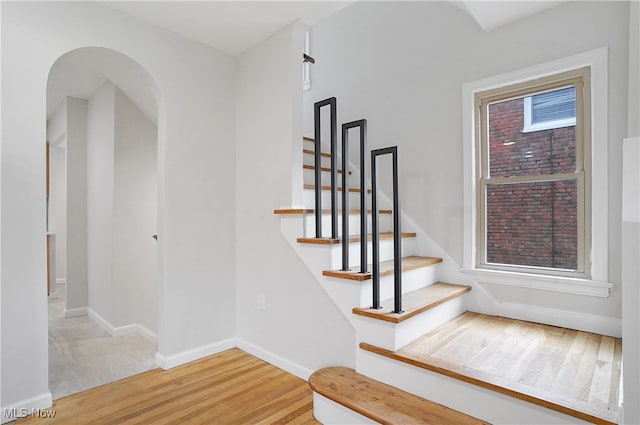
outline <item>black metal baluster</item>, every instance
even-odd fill
[[[401,279],[402,275],[401,264],[401,229],[400,208],[398,188],[398,173],[397,146],[371,150],[372,190],[373,252],[373,274],[372,278],[373,286],[373,309],[380,309],[380,294],[379,281],[380,277],[379,264],[379,238],[377,192],[377,172],[376,161],[377,157],[388,154],[392,154],[393,178],[393,192],[394,240],[394,313],[402,313],[402,284]]]
[[[343,124],[342,127],[342,166],[343,174],[342,178],[343,194],[343,206],[342,221],[343,225],[342,256],[342,270],[345,271],[349,270],[349,262],[348,241],[344,239],[348,236],[348,218],[349,214],[348,207],[348,179],[347,175],[348,159],[348,130],[355,128],[360,128],[360,186],[361,190],[360,197],[360,205],[361,209],[360,216],[360,233],[361,237],[360,248],[360,258],[361,256],[360,273],[367,273],[367,214],[366,189],[365,180],[366,182],[366,170],[365,166],[366,162],[366,131],[367,121],[363,119]]]
[[[314,103],[314,133],[315,145],[314,158],[315,206],[315,224],[316,238],[322,238],[322,228],[321,171],[321,108],[325,106],[330,106],[330,117],[331,163],[331,208],[332,238],[337,238],[337,198],[336,175],[337,175],[336,162],[337,114],[337,104],[335,96],[321,101]]]

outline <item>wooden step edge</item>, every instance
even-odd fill
[[[367,351],[407,364],[417,367],[493,391],[556,411],[597,425],[616,425],[618,421],[617,415],[609,410],[599,409],[586,403],[580,403],[567,400],[559,401],[554,396],[542,391],[520,384],[509,382],[505,379],[492,376],[441,360],[430,359],[428,363],[417,356],[404,355],[363,342],[359,344],[360,349]]]
[[[403,257],[401,263],[403,273],[404,272],[441,263],[443,258],[411,256],[409,257]],[[324,270],[323,273],[324,276],[344,279],[358,281],[363,281],[371,279],[372,275],[372,272],[362,273],[359,272],[359,267],[354,267],[355,270],[351,271],[333,270]],[[393,260],[380,262],[380,275],[383,276],[391,275],[394,273]],[[372,270],[372,265],[369,263],[367,270]]]
[[[345,407],[381,424],[420,424],[425,423],[425,418],[429,418],[429,423],[445,423],[451,425],[479,425],[487,423],[463,413],[391,386],[358,373],[351,369],[343,367],[328,367],[316,371],[309,377],[309,385],[313,391]]]
[[[307,149],[303,149],[303,154],[315,155],[315,151],[313,150]],[[322,152],[319,154],[323,157],[331,157],[331,154],[326,152]]]
[[[404,306],[405,310],[403,313],[394,313],[392,305],[393,300],[388,300],[382,303],[383,308],[379,310],[368,308],[353,307],[352,313],[358,315],[398,324],[421,313],[462,295],[471,290],[470,286],[450,284],[451,283],[437,282],[431,285],[403,295]],[[434,298],[433,291],[440,291],[445,292],[441,295],[437,295],[434,300],[429,298]],[[425,302],[424,298],[428,298],[429,302]]]
[[[316,185],[312,184],[304,184],[304,189],[310,189],[314,190]],[[355,193],[359,193],[362,191],[358,188],[349,188],[349,192]],[[322,185],[320,190],[331,190],[331,186]],[[337,190],[341,192],[343,189],[342,187],[338,187]],[[367,189],[367,193],[371,194],[371,189]]]
[[[314,244],[320,244],[324,245],[339,244],[341,243],[341,238],[308,238],[302,237],[297,239],[297,243]],[[380,240],[384,240],[393,239],[393,232],[387,232],[383,233],[380,233]],[[402,238],[412,238],[416,237],[416,232],[403,232],[401,235]],[[360,241],[360,235],[349,236],[349,242],[351,243]],[[372,240],[372,236],[370,233],[368,236],[368,241]]]
[[[315,170],[315,165],[303,164],[303,169],[314,170]],[[321,171],[324,172],[331,172],[331,168],[329,167],[321,167]],[[342,174],[343,172],[344,171],[340,169],[336,171],[338,174]],[[348,174],[350,175],[353,173],[350,171],[348,171]]]
[[[311,214],[315,213],[315,209],[301,208],[296,209],[275,209],[274,212],[275,215],[290,215]],[[388,215],[392,214],[392,210],[388,209],[380,210],[379,211],[380,214]],[[350,209],[348,214],[360,214],[361,209]],[[330,214],[332,210],[328,209],[323,209],[321,214]],[[338,214],[342,214],[342,210],[338,208]],[[368,214],[372,214],[372,210],[368,210]]]
[[[315,139],[311,137],[303,136],[303,141],[311,142],[315,143]]]

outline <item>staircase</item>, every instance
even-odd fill
[[[393,419],[382,419],[373,402],[365,397],[362,405],[354,402],[348,391],[337,391],[335,386],[348,375],[355,383],[370,379],[391,387],[384,390],[371,383],[390,398],[375,399],[382,403],[391,403],[396,410],[410,409],[416,414],[415,423],[438,423],[425,420],[428,411],[417,407],[415,397],[422,397],[448,411],[449,417],[461,414],[468,415],[470,423],[477,420],[493,423],[596,423],[617,424],[616,394],[608,393],[597,404],[581,403],[552,391],[536,390],[513,382],[503,376],[477,371],[482,367],[469,367],[428,355],[451,341],[468,338],[469,346],[458,351],[480,350],[493,344],[503,350],[514,342],[509,339],[510,333],[524,322],[504,324],[499,318],[468,312],[468,297],[473,287],[449,282],[441,282],[443,259],[424,255],[418,248],[417,232],[399,230],[399,204],[374,193],[361,173],[366,170],[363,162],[358,170],[345,159],[346,150],[342,151],[342,166],[337,165],[337,143],[333,129],[331,147],[326,149],[314,138],[303,138],[304,174],[304,206],[321,204],[321,208],[276,209],[274,213],[281,216],[281,232],[356,331],[358,342],[355,371],[332,368],[318,371],[326,385],[316,387],[329,389],[324,395],[314,388],[314,415],[325,423],[394,423]],[[617,341],[601,343],[614,348],[602,357],[609,362],[611,373],[607,376],[611,384],[616,378]],[[541,326],[536,332],[543,335],[558,328]],[[517,365],[512,364],[506,375],[512,374]],[[566,359],[570,358],[572,345],[566,351]],[[316,129],[320,126],[317,104]],[[350,182],[358,180],[361,184],[354,188]],[[366,121],[360,132],[366,136]],[[520,356],[526,355],[526,349],[519,349]],[[544,347],[545,338],[535,344]],[[409,400],[407,407],[397,400]],[[402,423],[414,423],[404,416]],[[322,107],[329,105],[328,100],[320,103]],[[489,329],[492,333],[490,337],[483,336]],[[331,121],[335,127],[335,110]],[[349,190],[342,191],[345,181]],[[361,137],[361,149],[366,142]]]

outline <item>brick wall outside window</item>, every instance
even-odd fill
[[[567,269],[577,269],[577,184],[575,180],[552,182],[534,182],[498,185],[487,185],[487,262],[493,263]],[[489,168],[490,178],[562,173],[573,173],[576,169],[576,153],[575,126],[526,133],[522,133],[524,117],[523,98],[491,104],[489,108]]]

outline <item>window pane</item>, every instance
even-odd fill
[[[559,269],[576,270],[578,249],[577,232],[577,184],[574,179],[554,182],[518,183],[499,185],[487,184],[486,213],[487,238],[486,255],[487,263],[541,267]]]
[[[489,174],[491,178],[560,173],[571,173],[576,171],[576,150],[575,125],[551,129],[523,133],[524,115],[523,98],[509,100],[493,103],[488,106],[489,164]]]
[[[531,123],[534,124],[547,121],[553,121],[565,119],[575,118],[576,114],[576,91],[575,86],[531,96]]]

